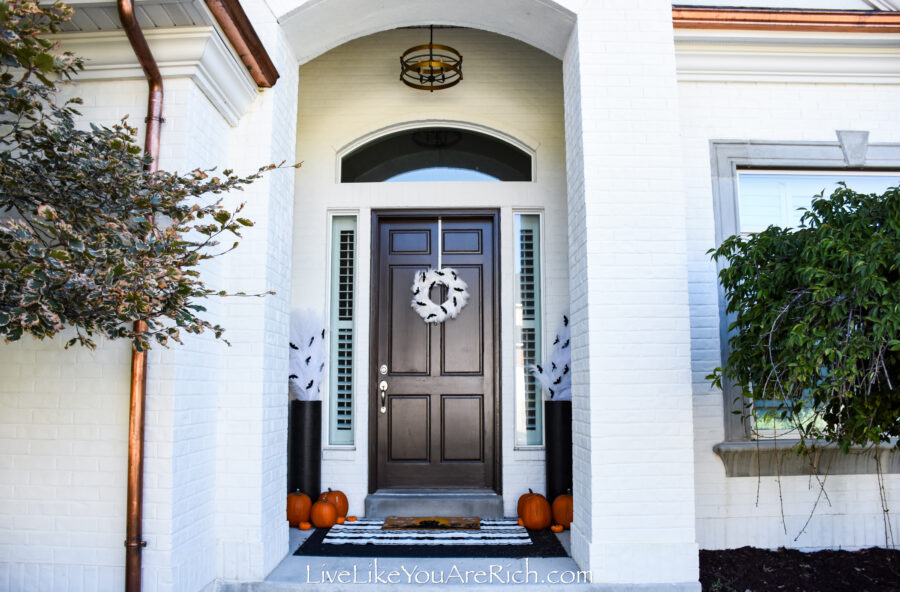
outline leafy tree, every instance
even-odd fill
[[[801,451],[813,449],[817,440],[837,443],[845,453],[852,447],[887,441],[900,436],[900,188],[892,187],[882,195],[856,193],[841,183],[830,197],[817,196],[796,230],[772,227],[748,237],[732,236],[710,253],[728,263],[719,274],[727,299],[727,310],[732,316],[729,359],[709,377],[720,387],[725,376],[741,387],[743,396],[752,402],[770,402],[762,417],[786,421],[798,430]]]
[[[266,167],[244,178],[226,170],[218,177],[199,170],[183,175],[162,171],[150,173],[144,169],[151,162],[136,142],[136,130],[124,122],[111,128],[92,125],[89,131],[75,128],[79,100],[59,101],[58,85],[84,68],[80,59],[61,52],[44,36],[57,32],[73,11],[64,5],[40,6],[32,0],[0,1],[0,335],[13,342],[26,333],[38,338],[51,337],[70,325],[77,331],[66,347],[77,343],[94,348],[93,335],[131,339],[138,349],[179,340],[180,330],[198,334],[211,329],[218,339],[224,330],[198,316],[206,309],[195,300],[224,292],[211,289],[200,280],[197,265],[232,249],[216,247],[222,238],[235,235],[253,222],[239,216],[243,204],[230,212],[218,201],[204,204],[198,197],[239,189],[256,179]],[[136,320],[147,321],[147,331],[136,333],[131,324]]]

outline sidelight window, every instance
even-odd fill
[[[528,366],[539,362],[542,358],[541,238],[541,219],[539,214],[515,214],[514,226],[515,300],[514,308],[516,339],[515,356],[517,425],[516,434],[516,446],[539,446],[543,444],[542,405],[542,394],[540,385],[527,370]]]
[[[355,216],[333,216],[332,222],[330,326],[329,385],[329,445],[352,445],[354,441],[353,387],[354,377],[354,365],[353,350],[355,331],[355,265],[357,242],[357,221]]]

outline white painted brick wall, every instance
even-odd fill
[[[885,544],[884,528],[875,476],[830,476],[826,482],[831,504],[821,502],[805,534],[796,539],[809,514],[818,492],[805,477],[788,477],[781,479],[788,533],[782,528],[779,499],[775,478],[764,478],[760,484],[760,498],[756,504],[757,479],[750,478],[726,478],[722,463],[711,447],[724,439],[722,395],[711,388],[705,378],[720,362],[715,267],[705,252],[715,245],[709,145],[710,139],[735,139],[792,141],[836,141],[835,129],[870,130],[870,143],[900,141],[900,87],[891,85],[742,83],[683,83],[679,84],[683,161],[688,209],[687,214],[692,345],[692,366],[694,402],[697,538],[702,548],[728,548],[746,545],[811,549],[827,547],[851,548]],[[887,475],[885,481],[892,512],[900,505],[900,475]],[[894,519],[894,540],[900,538],[900,524]]]
[[[95,352],[78,347],[64,349],[65,342],[72,334],[57,339],[38,341],[26,338],[17,343],[0,344],[0,541],[0,589],[60,591],[116,589],[124,583],[124,528],[130,347],[125,343],[99,340]],[[146,85],[138,82],[113,86],[94,83],[71,84],[64,94],[81,96],[85,103],[78,108],[88,120],[112,126],[128,113],[132,124],[142,123],[145,104],[141,94]]]
[[[0,590],[101,590],[121,588],[124,581],[124,521],[130,347],[126,344],[101,344],[96,353],[62,349],[60,341],[37,343],[29,341],[1,347],[0,369],[3,404],[0,468],[9,474],[0,490],[0,535],[9,552],[0,553]],[[231,359],[222,354],[229,348],[208,336],[184,337],[185,346],[152,350],[149,361],[144,485],[144,590],[197,590],[212,585],[217,575],[217,449],[221,370]],[[199,167],[238,165],[229,159],[231,130],[200,90],[189,79],[167,79],[160,167],[183,172]],[[68,92],[84,97],[84,119],[110,125],[129,113],[143,140],[143,115],[146,108],[146,83],[142,81],[77,83]],[[276,498],[263,499],[256,512],[284,517],[283,476]],[[209,319],[231,327],[220,300],[206,301]],[[220,262],[211,262],[203,270],[205,280],[216,287],[223,284]],[[265,243],[266,213],[263,208],[261,230],[248,230]],[[269,570],[285,553],[278,550],[268,553]],[[289,186],[281,192],[292,198],[292,176],[282,173]],[[267,473],[259,467],[256,481],[263,483]],[[264,566],[249,577],[258,578],[267,573]],[[293,134],[281,144],[293,148]],[[295,97],[295,89],[287,89],[282,96]],[[287,120],[295,121],[288,104]],[[235,281],[235,290],[247,287]],[[283,452],[268,453],[281,459]],[[276,430],[283,437],[284,425]]]
[[[585,363],[590,357],[590,344],[587,338],[589,327],[586,278],[587,274],[585,208],[583,132],[579,33],[576,29],[569,41],[564,59],[564,87],[566,151],[570,288],[570,313],[573,366],[572,386],[573,396],[573,490],[574,516],[571,541],[572,555],[585,565],[590,558],[593,521],[591,512],[593,487],[590,451],[591,422],[586,419],[592,406],[589,398],[591,370],[590,363]]]
[[[62,349],[70,334],[43,342],[26,338],[14,344],[0,345],[0,519],[0,589],[63,591],[71,589],[101,589],[123,583],[123,538],[129,371],[129,348],[125,345],[98,340],[98,350]]]
[[[529,488],[544,491],[543,451],[515,450],[514,359],[513,301],[512,220],[514,207],[544,211],[544,258],[546,331],[555,331],[568,304],[568,280],[563,116],[561,66],[559,60],[518,41],[483,31],[441,28],[435,40],[458,48],[465,55],[465,81],[446,92],[424,93],[400,84],[397,73],[397,50],[421,43],[427,29],[387,31],[349,42],[301,66],[297,158],[305,163],[298,171],[293,236],[292,306],[325,311],[329,280],[327,212],[329,208],[359,212],[355,392],[355,450],[325,450],[322,472],[322,486],[339,488],[349,495],[351,513],[361,514],[368,489],[368,403],[370,208],[423,207],[500,208],[501,250],[501,361],[503,485],[505,512],[514,516],[516,499]],[[484,126],[518,139],[536,150],[536,183],[427,183],[340,184],[335,181],[340,148],[367,135],[393,125],[429,120],[457,121]],[[504,67],[497,70],[493,56],[503,56]],[[348,81],[366,92],[349,92]],[[323,426],[323,438],[327,444],[327,421]],[[355,58],[365,54],[364,63]]]
[[[218,381],[224,344],[207,335],[182,337],[186,344],[169,349],[155,348],[149,355],[145,469],[145,537],[149,545],[144,552],[143,580],[146,589],[190,591],[200,589],[215,580],[215,464]],[[165,81],[167,114],[162,134],[160,168],[183,171],[222,165],[228,161],[228,125],[197,86],[186,78]],[[204,280],[212,286],[221,285],[221,261],[212,261],[203,267]],[[221,321],[221,299],[213,298],[204,303],[212,320]]]
[[[569,147],[570,248],[573,331],[578,336],[573,349],[574,386],[576,505],[572,537],[574,557],[580,566],[592,568],[595,582],[695,582],[698,572],[694,527],[693,476],[690,393],[688,300],[684,226],[685,212],[679,156],[680,143],[670,2],[584,4],[578,16],[577,35],[571,42],[565,58]]]

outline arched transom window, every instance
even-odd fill
[[[511,143],[488,134],[466,129],[443,127],[424,127],[395,132],[374,139],[351,151],[341,159],[341,183],[415,181],[532,181],[532,155]]]

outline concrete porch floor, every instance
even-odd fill
[[[290,553],[263,582],[224,583],[217,589],[221,592],[367,592],[377,590],[444,590],[452,586],[460,590],[515,590],[525,592],[563,589],[575,592],[602,590],[634,590],[629,588],[592,585],[584,581],[590,576],[580,571],[571,557],[515,559],[511,558],[395,558],[294,556],[293,552],[314,532],[290,528]],[[565,550],[569,553],[569,531],[557,535]]]
[[[369,592],[389,590],[436,592],[448,589],[499,592],[507,591],[530,592],[562,591],[569,592],[700,592],[700,583],[662,584],[618,584],[586,582],[590,575],[581,571],[570,557],[514,559],[510,558],[422,558],[418,557],[377,559],[366,557],[334,557],[294,556],[294,552],[313,532],[290,528],[290,552],[265,580],[260,582],[219,582],[215,592]],[[570,553],[569,530],[557,535],[566,552]],[[492,583],[488,581],[492,573],[496,574]],[[485,574],[476,578],[478,572]]]

